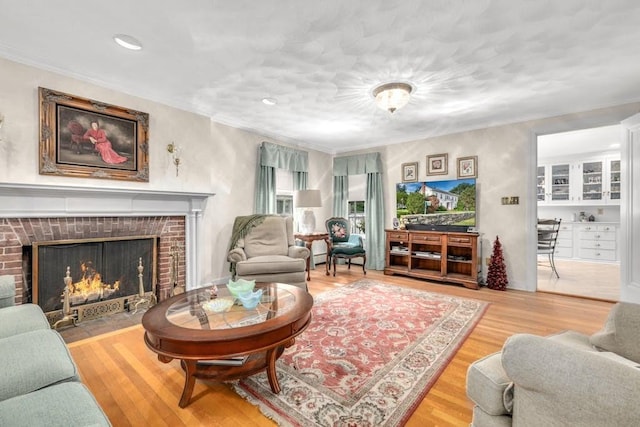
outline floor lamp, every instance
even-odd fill
[[[295,192],[295,208],[304,208],[304,211],[301,224],[301,232],[305,234],[310,234],[314,232],[316,228],[316,221],[314,213],[312,209],[313,208],[322,206],[320,190],[300,190]]]

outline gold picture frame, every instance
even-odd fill
[[[448,175],[448,154],[445,153],[441,154],[430,155],[426,156],[427,164],[427,176],[436,175]]]
[[[477,156],[469,156],[467,157],[461,157],[457,159],[457,178],[477,178]]]
[[[402,182],[416,182],[418,179],[418,162],[412,162],[410,163],[406,163],[402,164]]]
[[[149,182],[148,134],[149,114],[40,87],[39,92],[39,118],[40,122],[39,173],[43,175],[108,179]]]

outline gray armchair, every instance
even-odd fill
[[[306,260],[311,253],[306,247],[296,246],[293,234],[293,222],[291,217],[272,215],[250,215],[236,218],[233,230],[228,260],[231,264],[232,276],[236,279],[255,280],[259,282],[280,282],[298,286],[307,289],[306,278]]]
[[[573,331],[568,331],[549,337],[542,337],[528,334],[517,334],[507,339],[501,352],[490,355],[473,363],[469,368],[467,376],[467,395],[474,403],[472,427],[543,426],[573,426],[590,427],[613,426],[640,426],[640,406],[637,401],[640,390],[640,305],[628,303],[617,303],[611,311],[607,323],[601,331],[590,336]]]

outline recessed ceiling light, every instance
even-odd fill
[[[132,50],[142,50],[142,44],[138,40],[131,36],[123,34],[117,34],[113,36],[114,41],[119,45],[127,49]]]
[[[262,101],[265,105],[272,106],[277,104],[277,100],[274,98],[263,98]]]

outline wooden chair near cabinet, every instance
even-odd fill
[[[546,255],[550,266],[558,279],[559,275],[556,268],[554,256],[560,227],[561,219],[539,219],[538,222],[537,232],[538,236],[537,251],[537,255]]]

